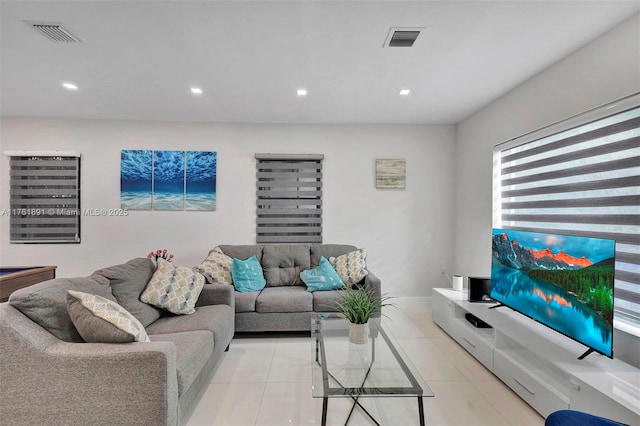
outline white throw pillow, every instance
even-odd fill
[[[150,340],[143,326],[135,317],[119,304],[98,295],[69,290],[67,294],[68,311],[71,319],[79,333],[86,342],[95,343],[149,342]]]
[[[205,282],[204,276],[191,268],[180,266],[176,266],[164,259],[159,258],[157,270],[153,275],[147,286],[140,296],[140,300],[158,307],[163,308],[175,314],[191,314],[195,312],[195,305],[202,290]]]
[[[232,275],[231,271],[233,259],[222,252],[220,248],[216,246],[213,250],[210,251],[206,259],[202,261],[202,263],[196,267],[196,270],[203,275],[204,275],[208,282],[214,284],[218,284],[233,285]]]
[[[330,257],[329,261],[345,284],[346,285],[351,285],[359,283],[369,272],[366,268],[366,258],[367,254],[366,249],[358,249],[358,250],[336,257]]]

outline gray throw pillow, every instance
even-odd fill
[[[157,320],[161,315],[161,310],[155,307],[140,301],[140,296],[155,272],[156,268],[151,260],[147,258],[135,258],[123,264],[111,266],[97,270],[94,274],[106,277],[110,282],[113,294],[117,301],[122,306],[139,320],[141,324],[145,327]]]
[[[32,320],[61,340],[69,342],[85,342],[76,329],[67,311],[67,291],[72,290],[98,295],[115,302],[117,301],[112,294],[108,279],[98,275],[93,275],[89,277],[67,278],[59,278],[39,283],[13,292],[8,300],[10,304]]]

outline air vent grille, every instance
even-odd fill
[[[417,38],[420,33],[419,31],[395,31],[393,34],[389,43],[389,47],[412,47]]]
[[[385,41],[384,47],[413,47],[421,33],[425,28],[421,27],[415,28],[399,28],[390,28]]]
[[[35,22],[29,21],[25,21],[25,23],[46,37],[46,38],[55,43],[81,43],[84,41],[73,34],[70,30],[66,28],[60,23]]]

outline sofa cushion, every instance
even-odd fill
[[[161,334],[206,330],[214,333],[214,344],[226,344],[233,337],[234,323],[234,313],[232,309],[229,305],[220,304],[220,305],[199,306],[194,314],[188,315],[167,316],[161,318],[149,326],[146,330],[149,336]]]
[[[337,312],[339,311],[337,303],[341,300],[340,295],[344,290],[334,290],[332,291],[318,291],[313,293],[313,310],[316,312]]]
[[[351,285],[359,283],[369,272],[366,268],[366,259],[367,253],[365,249],[358,249],[358,250],[339,256],[328,259],[342,280],[346,285]]]
[[[237,292],[235,294],[235,306],[236,312],[255,312],[256,308],[256,300],[261,291],[255,291],[253,292],[247,292],[243,293]]]
[[[301,272],[301,279],[307,286],[307,292],[334,290],[344,288],[344,284],[338,274],[325,257],[322,257],[319,266],[315,268],[307,270]]]
[[[211,356],[214,348],[213,336],[210,331],[198,330],[199,331],[181,332],[175,333],[154,335],[150,336],[151,341],[157,342],[158,341],[175,343],[176,351],[176,368],[178,387],[178,396],[181,397],[191,386],[196,379]]]
[[[175,266],[165,259],[159,258],[157,269],[140,297],[141,301],[152,304],[158,307],[163,308],[175,314],[191,314],[195,312],[195,305],[204,285],[205,280],[204,276],[190,268],[181,266]]]
[[[337,244],[313,244],[310,248],[310,267],[313,268],[318,267],[321,257],[324,257],[328,259],[331,257],[336,257],[357,250],[357,247],[351,245]]]
[[[114,296],[120,305],[137,318],[143,326],[147,326],[156,320],[161,316],[161,310],[155,307],[140,301],[140,295],[147,285],[157,268],[149,258],[135,258],[123,264],[102,268],[94,272],[94,274],[103,276],[110,280],[111,288]]]
[[[226,255],[219,247],[216,247],[210,251],[206,259],[201,262],[201,264],[196,267],[196,270],[204,276],[209,283],[231,285],[233,284],[231,271],[232,265],[232,257]]]
[[[263,313],[310,312],[313,308],[313,298],[312,293],[307,292],[303,286],[287,286],[285,287],[266,287],[258,296],[256,300],[256,312]]]
[[[258,260],[255,256],[251,256],[249,259],[245,260],[234,258],[232,265],[232,274],[235,290],[241,293],[257,291],[265,287],[266,281],[264,277],[262,268]]]
[[[109,280],[99,275],[93,275],[89,277],[67,278],[59,278],[43,282],[17,290],[10,295],[9,303],[33,321],[61,340],[69,342],[85,342],[76,329],[67,311],[67,290],[73,290],[98,295],[112,301],[116,302],[109,284]]]
[[[253,256],[257,258],[259,262],[262,262],[262,258],[263,246],[259,245],[219,245],[220,250],[229,257],[238,259],[245,260]]]
[[[115,343],[146,342],[150,341],[142,324],[131,314],[116,302],[100,296],[69,290],[67,296],[67,308],[71,319],[76,328],[85,341],[91,343]]]
[[[310,268],[310,253],[308,244],[297,244],[295,245],[276,245],[264,246],[263,251],[262,265],[267,285],[272,287],[277,286],[304,285],[300,278],[300,272]]]

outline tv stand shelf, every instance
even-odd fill
[[[504,306],[492,309],[493,304],[467,302],[467,292],[461,292],[451,289],[435,288],[432,295],[432,309],[433,321],[542,415],[546,417],[552,412],[561,409],[574,409],[605,417],[631,425],[640,424],[640,369],[623,362],[594,353],[581,360],[577,359],[585,350],[584,346]],[[492,328],[477,328],[464,318],[466,313],[470,313],[489,324]]]

